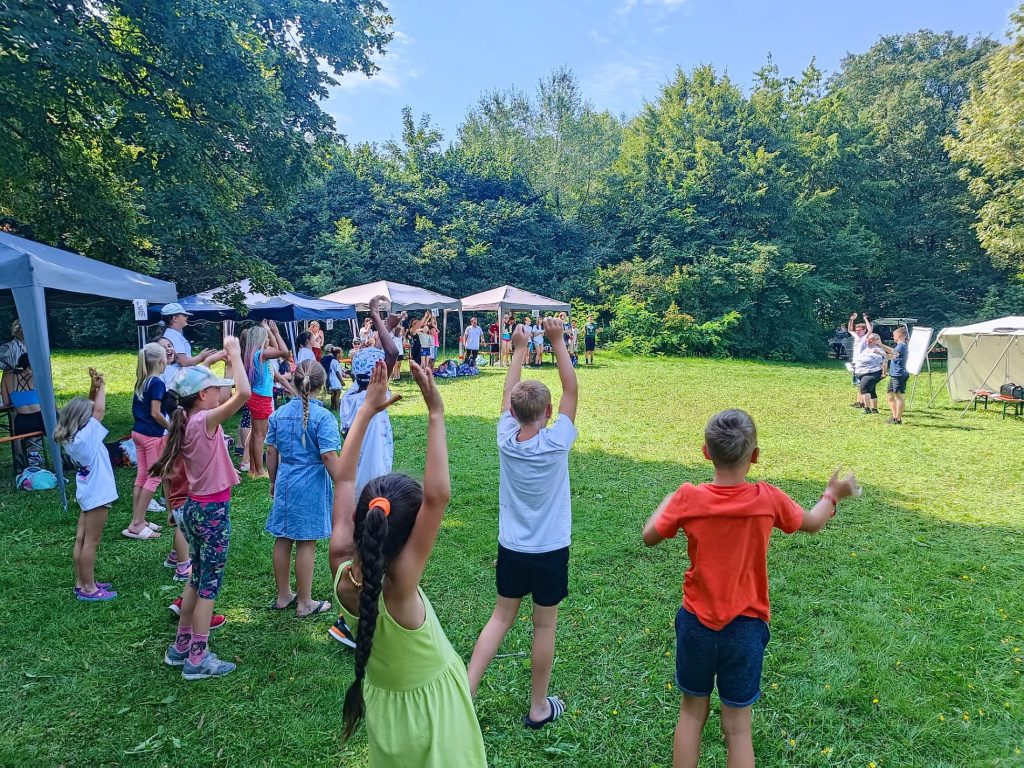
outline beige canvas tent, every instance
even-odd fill
[[[936,339],[948,349],[948,373],[945,385],[953,402],[973,399],[972,390],[984,389],[997,392],[1002,384],[1010,382],[1024,385],[1024,316],[1010,316],[960,327],[943,328]]]

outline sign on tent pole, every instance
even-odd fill
[[[133,299],[132,302],[134,310],[135,320],[141,322],[148,320],[148,302],[144,299]]]

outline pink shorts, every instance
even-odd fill
[[[143,488],[148,491],[155,491],[160,486],[161,478],[149,476],[149,468],[158,461],[164,447],[166,436],[157,437],[147,436],[133,431],[131,436],[136,448],[137,460],[137,475],[134,486]]]
[[[266,420],[270,418],[274,410],[272,397],[255,394],[251,395],[247,404],[251,414],[252,419]]]

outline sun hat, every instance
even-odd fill
[[[183,397],[196,394],[209,387],[229,387],[234,385],[233,380],[219,377],[207,367],[202,365],[197,365],[184,368],[178,372],[172,381],[170,387],[179,397]]]
[[[164,305],[161,311],[161,315],[164,316],[184,315],[191,316],[192,314],[184,309],[180,303],[173,302]]]
[[[370,377],[378,361],[383,361],[385,356],[382,350],[376,347],[370,347],[359,351],[352,359],[352,367],[353,375],[357,377]]]

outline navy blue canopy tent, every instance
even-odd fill
[[[286,291],[275,296],[269,296],[253,291],[250,280],[246,279],[237,283],[205,291],[195,295],[178,299],[178,303],[197,320],[215,322],[226,321],[231,322],[243,319],[258,321],[265,319],[286,324],[290,343],[294,346],[298,322],[313,320],[355,320],[356,314],[353,306]],[[236,292],[241,293],[246,311],[243,315],[230,306],[217,300],[215,296]],[[150,321],[155,323],[161,319],[162,304],[152,304],[149,308]]]
[[[23,331],[46,430],[63,503],[66,507],[65,487],[58,447],[52,441],[57,413],[50,361],[47,316],[48,308],[69,308],[115,306],[134,302],[162,304],[176,300],[176,288],[173,284],[0,231],[0,307],[15,306]],[[88,391],[84,371],[80,389]]]

